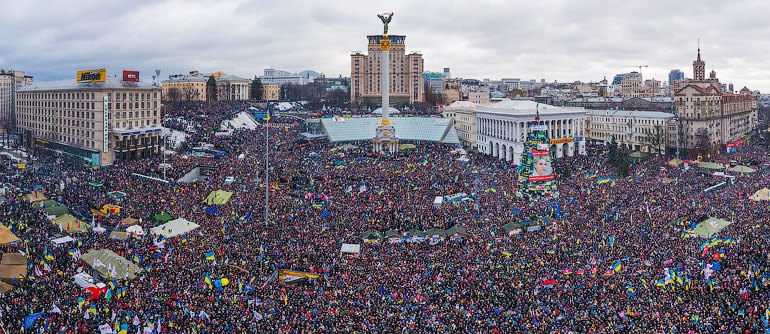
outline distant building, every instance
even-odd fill
[[[99,78],[85,81],[66,80],[34,83],[17,90],[17,123],[22,135],[22,143],[38,152],[54,151],[66,156],[76,157],[88,162],[93,166],[111,165],[115,159],[126,160],[157,156],[160,152],[161,108],[161,88],[136,82],[123,81],[119,78],[108,77],[104,71]]]
[[[163,80],[161,84],[164,100],[179,101],[207,101],[206,85],[210,76],[215,78],[217,89],[217,100],[247,100],[250,96],[250,80],[232,75],[228,75],[220,71],[209,74],[202,74],[197,71],[192,71],[185,75],[180,74],[169,76],[169,80]]]
[[[452,119],[460,142],[465,146],[472,149],[476,148],[477,136],[476,117],[475,110],[479,105],[475,103],[467,101],[457,101],[445,107],[442,112],[443,117]]]
[[[313,81],[314,78],[321,76],[317,73],[312,71],[305,71],[298,73],[291,73],[287,71],[279,70],[270,68],[264,70],[264,75],[258,77],[262,83],[272,83],[277,84],[280,86],[287,84],[304,85]]]
[[[475,91],[469,91],[467,97],[468,95],[467,101],[477,104],[486,104],[490,102],[490,95],[488,91],[489,90],[477,90]]]
[[[281,97],[280,94],[280,86],[277,84],[273,83],[269,83],[267,84],[263,84],[263,94],[262,99],[264,100],[275,101],[279,101]]]
[[[512,100],[506,99],[494,104],[482,106],[475,108],[477,130],[477,147],[480,152],[516,164],[520,164],[527,132],[527,122],[534,121],[537,112],[539,111],[541,121],[547,126],[548,136],[552,142],[551,149],[556,158],[578,154],[586,154],[585,147],[586,113],[583,108],[566,108],[540,104],[527,100]]]
[[[32,83],[33,78],[20,71],[8,70],[0,70],[0,132],[5,131],[4,120],[9,119],[13,121],[15,117],[15,105],[16,97],[15,92],[22,87],[28,84]],[[12,123],[10,128],[14,127]]]
[[[414,52],[406,54],[405,35],[388,35],[391,42],[389,59],[390,79],[390,102],[394,104],[411,104],[424,101],[423,66],[422,54]],[[381,61],[380,40],[384,37],[381,35],[367,35],[368,43],[367,54],[356,52],[351,55],[350,101],[354,103],[378,105],[381,101]]]
[[[628,145],[632,150],[653,153],[659,152],[665,155],[666,149],[669,145],[669,123],[674,119],[675,115],[671,113],[655,111],[625,110],[588,110],[588,130],[587,135],[591,143],[608,144],[614,136],[616,143]]]
[[[697,57],[693,64],[693,80],[687,80],[685,86],[676,92],[675,97],[676,113],[678,117],[678,130],[679,146],[688,151],[700,154],[709,153],[713,151],[725,151],[725,147],[731,147],[745,137],[757,126],[757,102],[754,96],[748,95],[724,93],[722,85],[717,77],[715,71],[711,71],[709,78],[705,78],[705,63],[701,58],[699,47]]]
[[[444,87],[444,82],[445,78],[444,73],[434,72],[424,72],[422,76],[423,76],[423,80],[427,85],[433,94],[440,94]]]
[[[668,84],[670,85],[674,85],[674,82],[678,80],[683,82],[685,78],[684,73],[678,69],[673,69],[675,70],[671,70],[668,76]]]

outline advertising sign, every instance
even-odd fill
[[[529,126],[529,127],[531,131],[546,131],[547,129],[547,125],[533,125],[535,124]]]
[[[573,138],[558,138],[556,139],[551,139],[550,142],[551,145],[558,144],[573,142]]]
[[[103,148],[102,152],[108,152],[109,136],[109,99],[106,94],[103,98]]]
[[[134,71],[124,70],[122,76],[122,81],[127,82],[139,82],[139,73],[138,71]]]
[[[76,78],[78,82],[102,82],[106,81],[106,69],[102,68],[103,69],[82,70],[77,72]]]

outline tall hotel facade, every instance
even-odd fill
[[[161,88],[139,82],[139,73],[134,71],[123,71],[123,78],[107,77],[105,69],[78,71],[77,80],[68,80],[33,83],[18,90],[16,102],[17,112],[17,124],[24,145],[38,153],[54,151],[64,155],[79,158],[95,166],[111,165],[115,160],[129,160],[158,155],[160,151],[161,113]]]
[[[424,101],[423,72],[423,59],[421,54],[416,52],[406,54],[405,35],[389,35],[385,37],[381,35],[368,35],[368,55],[357,51],[351,55],[351,69],[350,98],[352,103],[379,105],[381,100],[381,63],[380,40],[386,38],[391,39],[389,61],[389,101],[394,104],[411,104]]]

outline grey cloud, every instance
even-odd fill
[[[220,70],[249,78],[270,66],[293,71],[312,69],[330,76],[349,75],[349,51],[366,49],[366,35],[378,33],[382,27],[375,14],[385,11],[396,12],[390,27],[391,33],[407,35],[407,49],[422,51],[427,71],[450,67],[454,75],[469,78],[491,78],[512,77],[566,81],[594,81],[619,73],[634,70],[636,65],[650,65],[642,71],[646,78],[665,79],[669,70],[678,68],[690,74],[697,38],[701,38],[702,52],[709,70],[714,67],[722,81],[765,91],[770,90],[770,64],[765,55],[770,51],[770,26],[766,17],[770,3],[758,0],[720,1],[573,1],[565,0],[543,1],[330,1],[296,0],[274,1],[112,1],[82,0],[74,2],[33,0],[0,2],[0,67],[23,70],[42,80],[72,76],[77,69],[104,65],[113,73],[125,68],[142,70],[145,78],[157,67],[166,75],[194,70],[207,71]]]

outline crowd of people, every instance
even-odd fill
[[[437,143],[416,143],[417,147],[388,157],[375,154],[368,143],[341,146],[327,143],[298,141],[294,119],[272,118],[267,140],[264,125],[254,130],[240,129],[225,137],[215,137],[211,130],[243,109],[244,105],[221,103],[213,105],[189,105],[164,111],[170,127],[189,133],[187,148],[206,142],[228,153],[224,158],[189,156],[184,150],[167,156],[169,184],[130,176],[133,172],[161,178],[163,157],[124,162],[94,170],[61,157],[43,156],[21,171],[1,166],[7,200],[0,204],[2,220],[22,241],[0,247],[3,253],[23,253],[28,259],[28,276],[12,281],[13,289],[0,296],[0,324],[6,332],[95,333],[104,324],[116,331],[164,333],[429,332],[761,332],[770,329],[770,268],[768,204],[747,198],[757,190],[770,185],[767,149],[747,143],[736,153],[714,157],[715,162],[753,162],[758,173],[738,175],[729,187],[703,192],[721,178],[699,172],[699,168],[668,165],[664,157],[650,157],[634,164],[630,177],[617,178],[602,149],[589,146],[589,154],[554,159],[559,197],[530,199],[517,196],[517,167],[495,158],[472,154],[461,160],[457,148]],[[96,297],[73,282],[73,274],[94,272],[81,255],[95,249],[108,249],[134,262],[142,269],[136,278],[102,277],[110,292]],[[90,232],[70,234],[76,241],[59,245],[50,242],[64,233],[21,196],[38,188],[85,221],[107,229],[107,233]],[[144,231],[158,224],[150,218],[162,212],[201,225],[190,233],[165,239],[152,234],[120,240],[109,237],[109,232],[126,230],[119,222],[126,217],[140,218]],[[468,230],[468,236],[420,242],[364,242],[360,235],[365,231],[449,229],[453,226]],[[703,238],[691,234],[692,225],[707,217],[721,218],[733,222],[715,236]],[[503,227],[512,222],[536,222],[541,216],[554,219],[540,230],[511,234]],[[274,279],[277,269],[289,269],[317,275],[291,284]],[[205,196],[219,188],[234,193],[227,203],[215,206],[204,203]],[[193,183],[173,182],[200,165],[212,172]],[[466,192],[472,200],[434,205],[434,197]],[[90,210],[106,204],[120,205],[121,213],[93,216]],[[362,245],[358,256],[340,255],[342,243]],[[121,203],[106,195],[113,190],[127,194]],[[265,164],[265,145],[269,146],[269,169]]]

